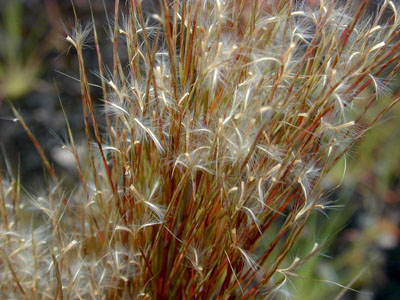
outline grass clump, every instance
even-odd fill
[[[384,1],[373,16],[366,14],[367,0],[356,6],[350,1],[323,1],[312,7],[303,3],[280,1],[161,1],[158,12],[151,14],[144,12],[140,1],[129,1],[124,5],[117,0],[115,4],[115,20],[109,29],[113,52],[113,64],[110,71],[104,66],[96,29],[77,24],[66,39],[78,53],[83,114],[86,132],[87,156],[79,155],[73,135],[68,126],[69,143],[63,147],[75,156],[80,182],[73,191],[65,189],[43,150],[17,112],[17,119],[21,121],[40,153],[50,176],[47,189],[40,195],[22,194],[18,178],[4,176],[0,184],[1,210],[0,253],[1,283],[0,296],[7,298],[46,299],[276,299],[290,276],[296,276],[296,269],[319,251],[320,245],[316,244],[302,257],[295,257],[289,265],[282,265],[313,211],[324,209],[324,179],[338,161],[376,120],[400,99],[393,99],[366,125],[362,120],[399,68],[400,50],[398,8],[392,1]],[[103,117],[96,115],[83,54],[86,38],[92,35],[96,47],[105,112]],[[126,15],[119,16],[121,6],[127,9]]]

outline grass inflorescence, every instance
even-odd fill
[[[329,172],[354,144],[399,98],[392,98],[369,124],[362,123],[363,117],[374,104],[400,67],[399,8],[393,1],[383,1],[373,16],[366,13],[368,1],[321,1],[316,5],[287,1],[199,1],[161,1],[159,9],[150,13],[142,10],[141,1],[130,0],[124,4],[115,0],[115,21],[108,30],[113,51],[112,68],[104,67],[95,19],[93,28],[77,23],[66,39],[77,52],[86,138],[86,155],[81,155],[68,125],[69,143],[64,146],[74,156],[80,183],[72,190],[65,188],[40,145],[15,109],[16,118],[23,124],[43,159],[49,175],[47,189],[34,195],[22,191],[18,176],[3,176],[0,182],[1,218],[0,245],[1,297],[32,299],[274,299],[302,264],[319,251],[321,246],[316,244],[305,257],[296,257],[287,265],[288,255],[311,214],[317,210],[324,210],[324,180]],[[85,41],[92,35],[98,57],[100,85],[103,91],[104,120],[96,113],[84,57]],[[127,14],[118,14],[123,5]]]

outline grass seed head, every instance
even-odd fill
[[[75,299],[169,299],[182,298],[211,299],[227,295],[240,299],[260,299],[286,293],[286,285],[302,261],[299,257],[286,269],[282,265],[310,215],[323,207],[324,180],[330,170],[372,123],[365,126],[359,120],[386,90],[399,65],[398,6],[387,0],[372,17],[366,13],[366,0],[357,7],[338,1],[294,1],[160,1],[151,12],[145,11],[150,2],[127,1],[127,16],[117,16],[109,28],[113,45],[113,64],[106,73],[100,56],[99,78],[102,82],[105,126],[100,136],[98,117],[94,112],[82,51],[93,28],[78,24],[66,38],[78,52],[83,109],[87,139],[87,164],[79,166],[80,186],[67,194],[58,179],[48,195],[31,201],[39,216],[50,221],[52,251],[21,235],[27,227],[37,233],[38,224],[18,224],[21,213],[16,204],[23,195],[15,185],[3,182],[1,195],[2,219],[7,211],[8,221],[3,220],[0,236],[5,246],[1,248],[3,260],[18,258],[9,266],[0,264],[9,285],[7,297],[15,297],[18,293],[34,299],[46,299],[55,293]],[[396,100],[384,100],[389,108]],[[25,275],[22,265],[29,264]],[[101,47],[95,37],[96,48]]]

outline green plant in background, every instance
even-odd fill
[[[96,27],[82,26],[78,21],[66,39],[77,52],[88,156],[79,156],[73,134],[68,126],[69,142],[63,146],[74,155],[80,182],[75,191],[65,188],[27,125],[15,109],[15,114],[38,149],[49,175],[47,188],[39,194],[22,193],[18,178],[0,176],[0,213],[1,218],[0,243],[1,296],[5,298],[48,299],[275,299],[288,290],[287,283],[300,276],[299,268],[317,254],[321,246],[307,229],[313,222],[315,211],[330,209],[325,200],[325,180],[332,169],[362,135],[388,110],[400,100],[396,98],[385,101],[369,122],[361,122],[376,102],[381,85],[375,83],[392,78],[399,68],[400,51],[398,9],[392,1],[385,1],[374,18],[365,14],[367,0],[357,6],[339,1],[322,1],[314,8],[285,1],[163,1],[158,15],[145,16],[139,1],[126,1],[127,16],[119,16],[120,2],[115,0],[115,22],[109,29],[113,50],[113,64],[109,73],[105,72]],[[84,56],[85,41],[92,32],[94,36],[105,109],[105,130],[100,132],[99,117],[95,112]],[[322,231],[321,236],[332,235],[342,218]],[[305,239],[296,256],[290,257],[298,239]]]
[[[323,249],[319,255],[314,256],[294,274],[290,277],[291,285],[288,286],[288,290],[293,294],[293,299],[308,299],[312,300],[323,299],[341,299],[344,294],[349,291],[355,291],[360,294],[361,298],[366,295],[371,296],[371,290],[367,288],[370,287],[373,276],[371,273],[381,264],[379,253],[372,253],[371,248],[373,241],[368,237],[369,233],[365,230],[355,237],[358,240],[348,244],[338,253],[333,252],[333,245],[341,230],[345,228],[351,217],[355,212],[355,206],[348,202],[343,201],[342,199],[347,199],[344,192],[339,194],[342,200],[336,202],[337,207],[334,212],[329,212],[327,217],[316,214],[312,216],[296,246],[292,251],[298,255],[304,255],[304,250],[313,248],[312,241],[318,241],[323,245]],[[342,207],[338,203],[343,203]]]
[[[302,248],[312,247],[310,236],[315,235],[315,240],[324,241],[323,253],[327,253],[329,257],[322,255],[313,257],[300,271],[297,278],[292,278],[292,291],[296,295],[293,299],[332,299],[345,294],[346,289],[337,284],[354,287],[359,294],[359,299],[372,299],[372,290],[376,289],[377,285],[388,279],[382,278],[382,268],[387,259],[383,252],[394,248],[398,245],[400,238],[400,231],[398,227],[398,217],[399,211],[397,207],[400,190],[397,182],[400,177],[400,144],[400,134],[399,125],[400,107],[396,106],[377,124],[368,130],[363,138],[356,145],[351,157],[338,163],[329,176],[333,184],[341,186],[335,195],[337,202],[334,206],[334,211],[314,216],[305,229],[305,236],[301,238],[293,252],[300,252]],[[371,121],[375,114],[384,107],[388,98],[397,96],[383,93],[371,112],[365,115],[363,122]],[[334,243],[339,233],[355,215],[357,219],[353,221],[356,226],[341,234],[343,235],[339,253],[334,252]],[[398,89],[399,83],[398,78],[389,84]],[[385,299],[397,299],[397,295],[392,295]],[[320,280],[306,280],[311,278],[317,278]],[[344,299],[353,299],[354,295]],[[388,262],[390,266],[396,262]],[[343,174],[344,169],[348,170]]]
[[[0,22],[0,98],[7,97],[11,99],[18,99],[31,91],[35,86],[38,81],[42,62],[39,53],[39,43],[40,37],[39,35],[43,28],[43,22],[37,21],[31,31],[27,34],[23,32],[23,1],[15,0],[17,1],[5,1],[0,4],[0,14],[2,22]]]
[[[323,242],[323,252],[329,256],[321,255],[313,257],[298,273],[298,277],[292,279],[292,292],[296,295],[293,299],[340,299],[334,296],[345,294],[346,288],[341,287],[338,283],[356,290],[359,294],[359,299],[371,299],[373,289],[386,278],[382,278],[382,266],[388,258],[385,258],[383,251],[396,247],[399,241],[399,231],[397,223],[398,209],[394,207],[398,201],[399,189],[393,186],[393,180],[400,177],[399,166],[400,158],[398,154],[399,143],[398,117],[400,113],[398,107],[389,114],[395,117],[370,129],[361,142],[357,145],[357,153],[353,154],[355,158],[347,160],[347,173],[341,186],[336,196],[338,200],[335,205],[341,205],[327,215],[314,215],[293,253],[297,253],[307,246],[311,247],[312,236],[317,240]],[[333,244],[339,234],[339,230],[344,229],[349,221],[356,213],[357,227],[347,230],[341,240],[340,252],[334,251]],[[343,171],[343,161],[331,175],[339,181]],[[320,280],[306,280],[316,277]],[[388,299],[398,299],[394,295]],[[390,266],[396,262],[389,262]]]

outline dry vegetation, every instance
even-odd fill
[[[85,155],[79,154],[71,129],[65,148],[74,155],[80,182],[73,190],[65,187],[33,135],[16,110],[16,118],[26,129],[42,157],[48,173],[47,189],[34,195],[23,192],[18,176],[3,175],[0,182],[1,218],[0,241],[0,299],[178,299],[275,299],[290,276],[296,276],[296,269],[321,248],[317,243],[306,257],[294,257],[291,264],[282,264],[310,216],[316,210],[324,210],[324,179],[330,170],[368,128],[400,99],[392,99],[369,125],[359,121],[379,97],[399,68],[399,8],[391,1],[384,1],[374,16],[366,15],[367,0],[356,7],[336,1],[322,1],[313,7],[286,1],[270,2],[253,0],[250,7],[243,1],[196,0],[164,2],[158,15],[144,15],[139,1],[132,0],[122,4],[115,2],[115,20],[109,29],[113,51],[113,66],[109,71],[103,63],[94,19],[91,27],[81,26],[78,20],[66,39],[78,53],[83,111],[87,138]],[[88,37],[93,37],[99,60],[99,86],[93,88],[88,81],[83,52]],[[103,89],[104,115],[97,115],[90,90],[99,87]],[[120,5],[127,5],[127,15],[118,14]],[[104,129],[100,129],[99,119],[104,118]]]

